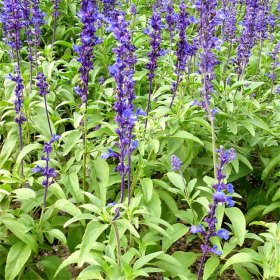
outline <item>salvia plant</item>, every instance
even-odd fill
[[[153,13],[151,19],[150,17],[149,27],[145,32],[149,35],[150,39],[151,51],[148,53],[149,61],[146,66],[146,67],[149,71],[148,75],[149,85],[148,102],[146,111],[146,115],[148,115],[150,108],[151,98],[153,87],[153,80],[155,76],[155,69],[156,71],[158,65],[157,64],[158,57],[162,55],[164,51],[164,50],[161,49],[161,36],[162,24],[160,15],[155,6],[153,8]],[[145,122],[145,127],[147,127],[147,118]]]
[[[279,186],[280,146],[280,66],[279,61],[280,39],[279,1],[249,0],[105,0],[53,1],[39,0],[3,0],[0,5],[0,253],[0,279],[10,280],[51,279],[76,279],[131,280],[135,279],[192,280],[240,279],[275,280],[280,278],[279,222],[280,196]]]

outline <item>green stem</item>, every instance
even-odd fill
[[[86,174],[87,156],[87,126],[86,111],[83,118],[83,147],[84,151],[83,156],[83,190],[86,191]]]
[[[48,107],[46,97],[46,95],[44,95],[44,102],[46,114],[48,124],[51,136],[51,138],[53,134],[51,126],[50,119],[48,111]]]
[[[257,77],[259,73],[259,69],[261,61],[261,57],[263,46],[263,41],[261,37],[260,42],[260,48],[258,58],[257,66],[256,73],[256,77]]]
[[[216,137],[215,132],[214,117],[211,116],[211,112],[209,117],[211,125],[211,130],[212,146],[213,161],[214,171],[214,177],[216,180],[217,176],[217,170],[216,153]]]
[[[223,75],[224,75],[228,64],[230,59],[232,48],[232,38],[230,41],[230,45],[227,58],[226,62],[223,69]]]
[[[114,228],[115,235],[117,247],[117,263],[120,264],[121,249],[120,240],[119,234],[117,226],[115,222],[112,222],[112,224]]]

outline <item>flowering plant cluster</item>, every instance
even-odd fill
[[[116,132],[119,137],[118,147],[120,151],[118,155],[113,152],[109,152],[106,157],[111,156],[118,157],[119,161],[116,169],[121,175],[121,193],[120,202],[122,203],[124,199],[125,179],[126,174],[128,174],[128,180],[127,184],[128,194],[128,202],[130,199],[131,153],[138,147],[138,141],[133,133],[133,129],[138,115],[141,114],[141,109],[134,113],[134,106],[133,101],[135,98],[134,86],[135,82],[133,79],[134,70],[134,66],[136,62],[136,57],[134,54],[135,47],[131,43],[131,35],[128,29],[128,24],[125,19],[125,15],[115,10],[108,30],[112,31],[115,38],[118,42],[118,46],[112,50],[116,56],[116,63],[109,67],[109,72],[114,78],[116,82],[116,101],[114,105],[114,108],[117,114],[115,119],[118,125]]]
[[[202,280],[223,278],[267,280],[277,280],[280,276],[279,265],[277,261],[280,225],[275,222],[279,219],[280,197],[278,186],[280,151],[280,90],[279,81],[280,23],[279,18],[280,4],[272,0],[100,0],[63,1],[59,0],[3,0],[0,6],[0,22],[2,41],[0,45],[0,116],[0,253],[0,279],[129,279],[152,278]],[[261,226],[269,228],[269,234],[260,231]],[[226,149],[222,145],[235,149]]]
[[[43,151],[44,155],[40,158],[45,161],[46,164],[44,168],[39,165],[33,168],[33,172],[36,173],[41,173],[41,175],[45,177],[42,183],[45,189],[44,199],[43,201],[43,205],[45,208],[46,202],[47,194],[49,186],[53,184],[55,181],[56,176],[57,178],[57,173],[54,168],[50,167],[50,155],[53,149],[52,145],[53,145],[54,142],[59,140],[61,136],[53,134],[51,139],[50,141],[45,143],[44,146]]]
[[[226,184],[223,180],[227,177],[223,173],[223,169],[227,164],[236,159],[236,154],[234,149],[226,150],[222,146],[217,152],[219,156],[219,164],[217,168],[217,183],[213,184],[214,193],[212,198],[214,202],[209,205],[209,210],[208,215],[205,219],[207,226],[207,230],[200,224],[197,226],[195,225],[191,227],[190,232],[194,234],[200,233],[206,241],[201,245],[202,253],[202,257],[198,274],[199,275],[201,274],[206,256],[206,254],[211,252],[217,255],[222,255],[222,251],[220,251],[216,245],[212,247],[210,245],[210,237],[217,236],[224,240],[228,240],[229,234],[227,230],[223,229],[216,230],[216,222],[217,224],[216,211],[218,204],[224,204],[230,207],[234,206],[234,202],[232,199],[232,195],[234,191],[233,186],[231,183]]]

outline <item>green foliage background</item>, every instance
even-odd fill
[[[205,217],[212,194],[213,173],[211,135],[211,129],[203,111],[191,103],[200,96],[201,75],[195,71],[185,76],[180,86],[175,105],[171,111],[167,108],[171,99],[171,86],[175,79],[174,68],[175,57],[172,51],[160,58],[155,78],[152,105],[147,129],[143,129],[145,117],[140,118],[134,130],[140,145],[132,157],[132,183],[133,197],[130,207],[125,203],[121,205],[122,215],[116,222],[112,222],[115,207],[108,207],[107,203],[119,200],[120,176],[113,170],[117,162],[101,160],[101,154],[117,142],[115,115],[113,108],[115,83],[108,73],[108,66],[114,63],[112,49],[116,43],[113,37],[102,28],[97,32],[105,40],[95,48],[94,70],[90,72],[89,101],[86,113],[88,120],[88,157],[86,190],[82,190],[82,159],[83,151],[81,122],[83,117],[79,99],[72,90],[79,81],[79,64],[73,51],[73,44],[78,44],[81,28],[76,15],[79,8],[77,1],[63,0],[60,5],[60,13],[55,34],[54,56],[51,51],[51,43],[53,18],[51,1],[44,0],[41,4],[46,16],[46,22],[42,30],[39,68],[46,75],[50,88],[50,93],[47,97],[53,130],[62,137],[51,156],[51,165],[59,172],[59,177],[49,190],[46,210],[40,219],[43,196],[42,178],[31,172],[35,164],[44,164],[41,159],[43,143],[50,139],[43,101],[34,85],[31,93],[29,86],[29,65],[27,61],[27,47],[22,48],[22,70],[25,87],[23,109],[28,120],[23,127],[24,149],[19,152],[18,129],[14,119],[14,83],[4,77],[13,72],[13,63],[9,60],[8,49],[2,40],[0,44],[0,140],[0,278],[9,280],[18,279],[113,279],[152,279],[153,275],[159,275],[167,279],[195,279],[202,240],[189,233],[190,226],[199,223]],[[232,274],[238,279],[278,279],[280,275],[280,227],[279,221],[280,197],[279,179],[280,147],[280,95],[271,94],[271,82],[266,74],[271,72],[271,59],[269,55],[280,37],[279,25],[272,43],[269,38],[265,40],[261,58],[260,71],[256,71],[260,45],[255,46],[243,81],[238,81],[233,64],[223,73],[224,62],[228,52],[228,44],[224,43],[217,53],[221,64],[216,67],[215,92],[213,103],[219,112],[216,116],[215,130],[217,144],[236,149],[237,157],[227,168],[228,182],[234,183],[236,207],[225,209],[219,206],[217,214],[219,226],[223,225],[232,233],[229,240],[222,245],[214,236],[211,242],[224,250],[221,258],[210,256],[206,263],[203,279],[227,279]],[[145,67],[150,46],[147,35],[142,33],[151,14],[151,1],[138,0],[136,17],[131,16],[129,3],[123,5],[133,30],[133,42],[136,47],[137,63],[134,76],[136,95],[135,106],[145,110],[148,90],[147,71]],[[171,170],[170,157],[174,153],[183,161],[182,171],[185,179]],[[163,47],[169,49],[169,37],[166,31],[163,35]],[[20,177],[19,166],[22,159],[24,163],[24,177]],[[280,79],[279,66],[276,70],[276,87]],[[193,39],[194,30],[188,30],[188,39]],[[106,78],[103,86],[98,83],[100,77]],[[195,15],[195,11],[190,5],[189,13]],[[116,233],[121,240],[117,245]],[[225,82],[230,75],[230,83]]]

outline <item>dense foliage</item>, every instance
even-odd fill
[[[100,0],[40,0],[2,0],[0,7],[1,36],[0,47],[0,148],[0,279],[51,279],[106,279],[110,280],[133,279],[243,279],[263,279],[272,280],[280,278],[280,128],[280,17],[280,2],[272,0]]]

